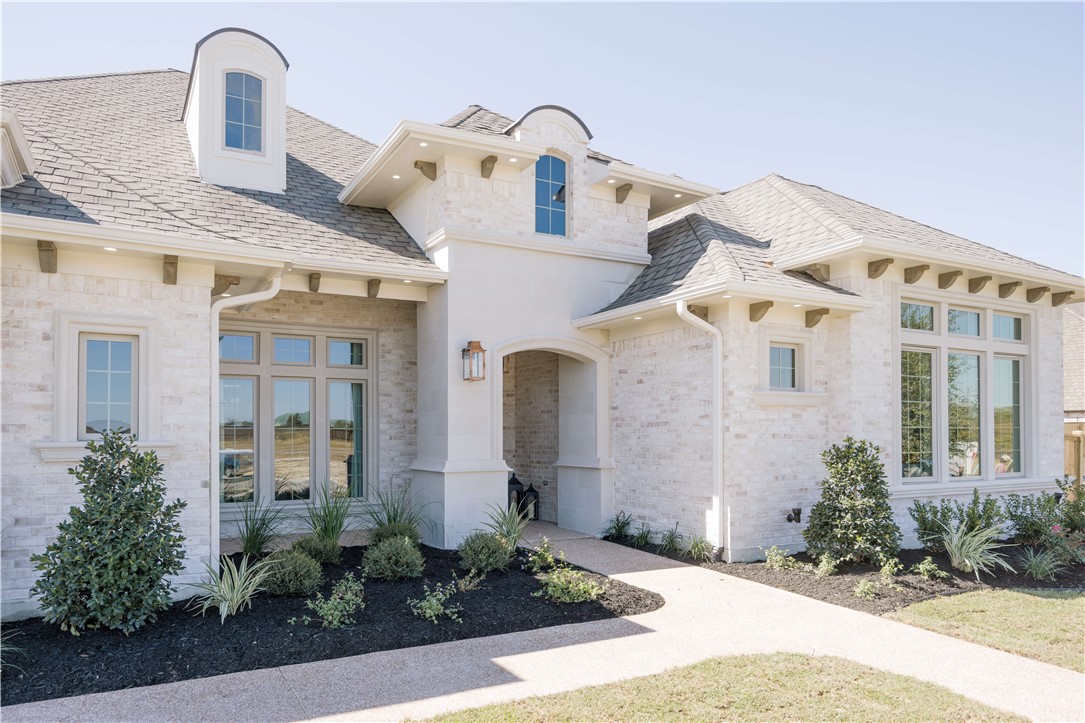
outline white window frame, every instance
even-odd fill
[[[221,89],[220,98],[222,103],[219,129],[221,136],[220,151],[229,154],[235,153],[250,157],[267,157],[267,113],[268,79],[263,76],[249,69],[232,67],[221,70]],[[226,86],[228,73],[239,73],[250,76],[261,81],[261,151],[255,151],[232,147],[225,144],[226,134]]]
[[[949,494],[987,487],[1000,482],[1014,482],[1037,476],[1039,467],[1038,425],[1031,423],[1035,408],[1033,391],[1037,388],[1036,367],[1032,362],[1036,330],[1034,312],[1022,304],[976,296],[899,286],[894,296],[893,423],[896,450],[901,450],[902,437],[900,392],[901,388],[900,351],[908,349],[934,352],[934,397],[933,431],[934,445],[933,476],[928,478],[903,477],[899,452],[889,476],[895,486],[907,488],[930,486],[932,493]],[[981,475],[968,477],[950,477],[948,467],[948,355],[952,352],[976,354],[980,357],[980,439]],[[994,360],[997,356],[1021,359],[1021,459],[1020,471],[1012,474],[996,474],[994,460]],[[904,302],[933,306],[935,311],[934,332],[901,328],[900,307]],[[980,335],[975,337],[948,333],[949,308],[980,312]],[[996,313],[1020,318],[1022,322],[1022,341],[995,339],[993,333],[993,318]]]
[[[311,392],[310,425],[310,502],[330,479],[329,418],[328,386],[333,381],[360,382],[365,385],[364,475],[366,498],[352,498],[352,504],[359,509],[379,482],[379,418],[377,380],[377,331],[357,330],[335,326],[287,324],[232,319],[221,323],[220,334],[256,334],[257,362],[217,361],[220,378],[244,377],[255,379],[254,496],[257,504],[273,504],[290,514],[303,513],[306,500],[275,500],[274,479],[274,380],[309,380]],[[273,352],[275,337],[304,338],[310,339],[312,356],[309,364],[275,362]],[[363,342],[365,365],[330,365],[328,357],[330,340]],[[240,514],[240,502],[219,502],[224,520],[236,520]]]
[[[84,332],[79,335],[78,350],[79,375],[77,438],[84,441],[100,439],[102,434],[86,432],[87,412],[87,343],[91,341],[126,342],[132,344],[130,403],[129,401],[131,424],[129,433],[138,440],[140,431],[139,422],[139,340],[138,336]]]
[[[571,157],[560,151],[549,149],[539,157],[548,156],[561,160],[565,165],[566,177],[565,186],[565,232],[561,234],[536,231],[535,226],[535,212],[537,207],[535,203],[535,184],[536,178],[534,172],[536,164],[532,164],[532,183],[530,195],[531,203],[531,231],[536,236],[547,239],[565,239],[569,240],[573,239],[571,192],[573,164]]]
[[[759,383],[755,395],[756,401],[763,404],[797,405],[818,404],[828,397],[827,393],[814,390],[814,348],[816,333],[814,329],[804,329],[788,326],[766,324],[762,326],[759,347]],[[795,349],[795,387],[790,389],[771,388],[771,361],[770,350],[771,346],[781,346]]]

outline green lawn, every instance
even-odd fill
[[[1009,714],[971,700],[939,686],[908,677],[883,672],[840,658],[774,654],[720,658],[642,678],[458,712],[435,720],[448,721],[684,721],[747,720],[890,721],[967,720],[1021,720]]]
[[[937,598],[912,605],[889,615],[896,619],[913,625],[1085,673],[1085,592],[1056,592],[1018,589],[1014,590],[986,590]]]

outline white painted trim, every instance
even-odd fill
[[[180,234],[142,229],[136,229],[2,213],[0,217],[4,236],[32,240],[47,240],[74,246],[95,246],[110,245],[127,252],[183,255],[188,260],[196,259],[234,263],[275,270],[295,266],[318,272],[325,271],[351,273],[362,276],[442,283],[448,278],[448,273],[437,268],[417,268],[370,262],[349,262],[336,259],[309,257],[215,238],[202,238]]]
[[[661,173],[617,161],[609,162],[607,178],[612,177],[620,181],[638,182],[671,192],[677,191],[702,198],[720,193],[719,189],[712,186],[691,181],[675,176]],[[689,199],[692,202],[700,199]]]
[[[801,402],[800,399],[815,399],[804,395],[813,394],[813,381],[815,338],[814,330],[761,322],[760,327],[759,362],[759,389],[754,394],[760,403],[781,404],[783,398],[794,398],[796,404],[817,403],[813,401]],[[771,388],[770,359],[770,349],[772,345],[795,347],[797,352],[796,367],[796,387],[792,390]]]
[[[988,482],[981,480],[949,484],[939,483],[895,484],[890,485],[890,499],[913,499],[925,497],[941,497],[971,494],[974,489],[978,489],[981,494],[994,496],[1019,492],[1029,492],[1058,489],[1053,480],[1049,478],[1035,478],[1016,477],[1012,478],[1000,478],[996,481]]]
[[[429,254],[455,241],[460,241],[548,253],[614,261],[644,266],[651,262],[649,255],[585,246],[572,241],[565,237],[545,235],[518,236],[454,227],[446,227],[437,231],[424,242],[423,249]]]
[[[81,461],[87,454],[86,444],[88,440],[71,442],[61,442],[39,441],[33,443],[33,447],[38,451],[43,462],[51,463],[55,462],[72,463]],[[144,441],[138,441],[133,445],[140,451],[168,452],[176,448],[176,443],[169,441],[148,440]]]
[[[29,145],[27,141],[17,114],[9,108],[5,107],[0,112],[0,154],[2,158],[0,165],[2,169],[2,188],[8,188],[23,182],[23,175],[33,175],[36,169],[36,165]]]

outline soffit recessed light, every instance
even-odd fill
[[[732,298],[732,295],[728,294],[722,296],[723,299],[728,299]]]
[[[681,198],[683,194],[679,193],[675,193],[674,196],[674,198]]]
[[[606,182],[609,184],[613,184],[616,182],[615,179],[610,179]]]
[[[399,175],[393,175],[392,178],[396,180],[400,179],[402,177]]]
[[[108,247],[103,247],[103,250],[109,252],[114,252],[118,250],[114,247],[110,247],[106,246]]]
[[[800,308],[804,305],[800,304],[793,304],[793,307],[796,308]]]
[[[510,163],[517,163],[519,159],[515,158],[510,158],[508,159]]]
[[[412,282],[412,280],[406,279],[402,282],[406,284],[411,284]]]
[[[230,297],[233,295],[229,293],[224,293],[220,295],[223,297]]]
[[[419,145],[421,147],[428,147],[428,142],[420,142]]]
[[[643,317],[641,316],[636,316],[635,315],[634,320],[642,320]]]

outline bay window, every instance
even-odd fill
[[[1024,332],[1026,320],[1024,316],[940,301],[902,300],[900,307],[900,345],[899,368],[901,457],[900,476],[904,482],[964,479],[979,481],[1022,474],[1027,464],[1023,433],[1024,371],[1030,354]]]

